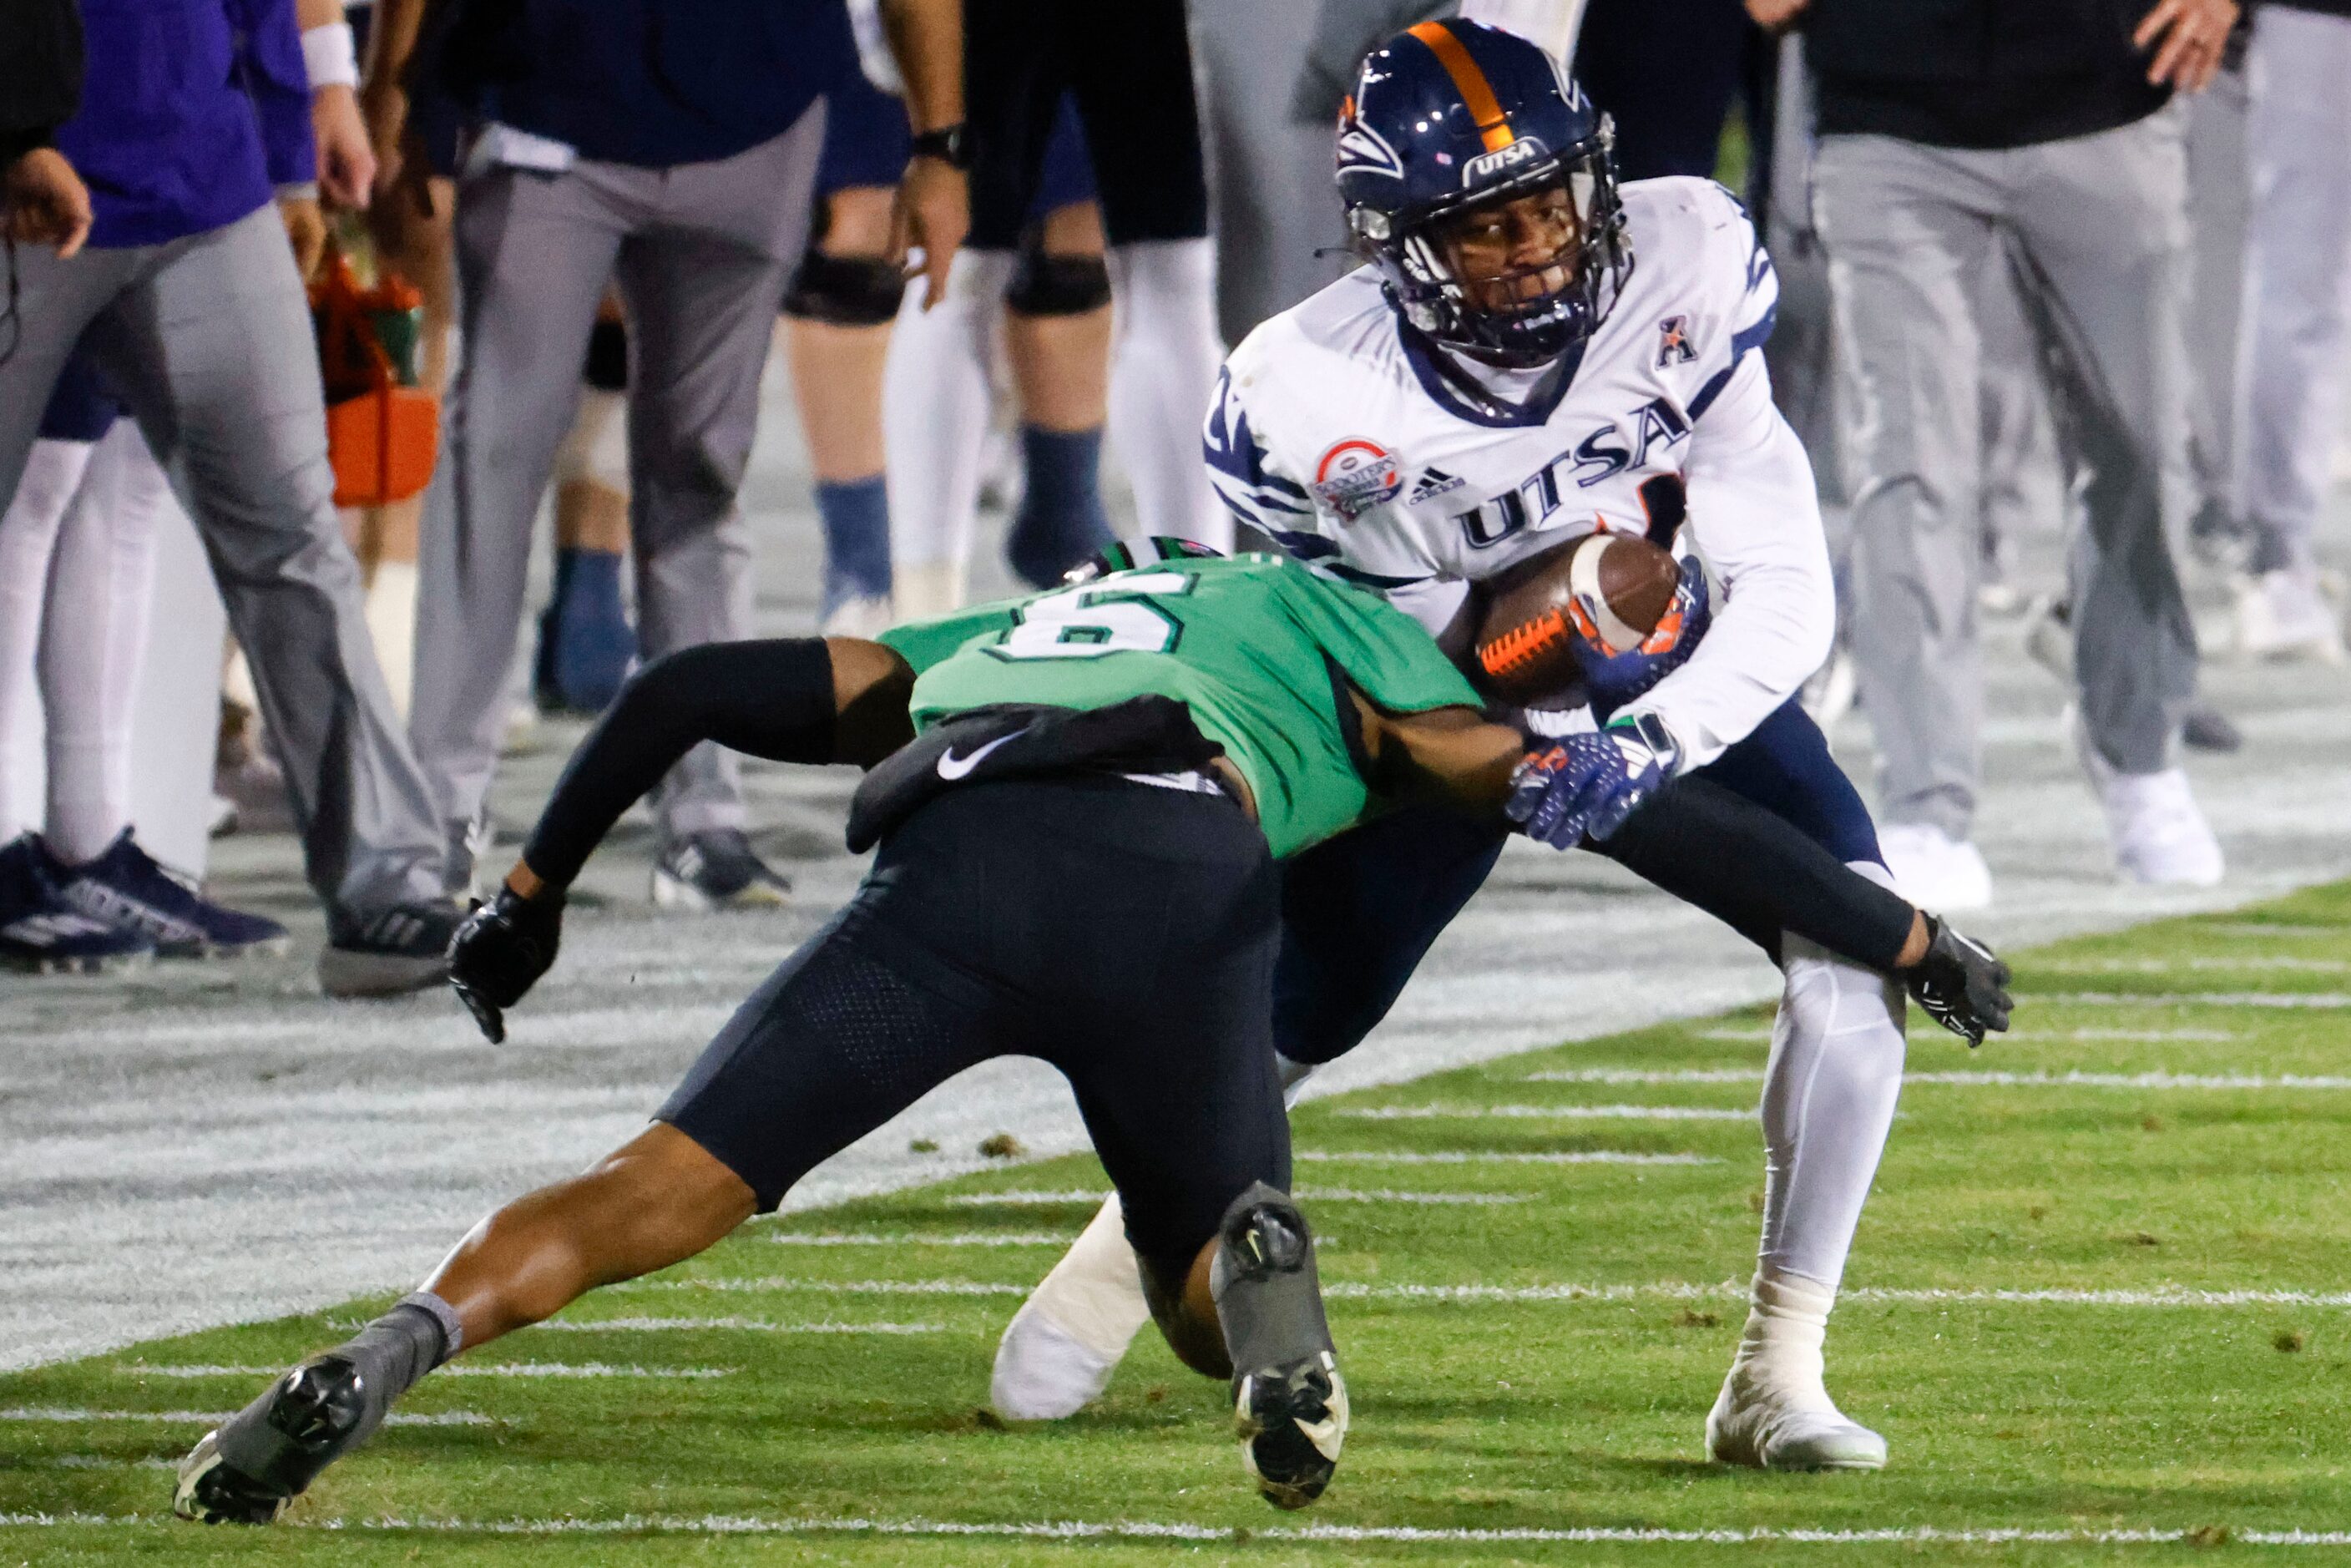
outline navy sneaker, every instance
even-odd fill
[[[623,556],[610,552],[568,548],[558,552],[554,594],[540,620],[538,649],[534,663],[534,697],[542,711],[594,716],[610,705],[624,682],[638,652],[635,633],[628,620],[620,580]]]
[[[652,882],[653,901],[657,907],[703,911],[780,905],[789,902],[791,883],[759,859],[741,829],[718,829],[683,836],[667,842],[654,866]]]
[[[144,934],[89,917],[65,902],[46,873],[46,854],[29,833],[0,846],[0,966],[33,973],[90,973],[137,967],[153,961],[155,943]]]
[[[453,902],[402,902],[368,914],[337,910],[329,914],[329,944],[320,954],[317,971],[323,993],[335,998],[387,997],[437,988],[448,974],[448,949],[463,915]]]
[[[288,931],[273,919],[234,910],[204,899],[190,883],[161,865],[139,847],[127,827],[99,858],[73,867],[58,861],[45,841],[39,844],[46,873],[61,897],[72,908],[92,919],[143,933],[164,956],[204,958],[283,955],[291,947]]]

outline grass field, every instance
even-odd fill
[[[1910,1084],[1830,1337],[1831,1390],[1893,1447],[1883,1474],[1810,1477],[1725,1472],[1702,1462],[1700,1424],[1736,1338],[1761,1196],[1755,1103],[1769,1017],[1760,1010],[1647,1030],[1310,1105],[1297,1114],[1301,1189],[1317,1222],[1356,1420],[1337,1485],[1311,1514],[1278,1516],[1249,1492],[1223,1426],[1222,1392],[1144,1343],[1099,1406],[1060,1427],[1008,1430],[978,1411],[995,1339],[1023,1291],[1091,1213],[1103,1179],[1091,1157],[1046,1161],[750,1228],[668,1275],[601,1294],[426,1381],[370,1448],[331,1471],[276,1531],[203,1531],[168,1520],[169,1461],[273,1372],[383,1305],[209,1332],[0,1378],[0,1562],[600,1563],[1163,1561],[1627,1562],[2150,1559],[2207,1549],[2322,1557],[2351,1550],[2351,884],[2236,914],[2186,919],[2023,955],[2018,1033],[1973,1055],[1914,1015]]]

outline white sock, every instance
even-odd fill
[[[557,487],[570,482],[593,481],[625,497],[630,491],[625,414],[627,393],[582,385],[574,421],[558,448],[551,473],[551,484]]]
[[[84,478],[93,450],[92,444],[40,439],[30,448],[16,494],[0,517],[0,839],[42,826],[41,783],[44,763],[38,741],[40,702],[36,669],[54,549],[64,515]]]
[[[1859,1218],[1891,1126],[1906,1053],[1904,992],[1890,977],[1833,956],[1817,945],[1786,934],[1782,939],[1784,988],[1764,1083],[1761,1109],[1767,1159],[1760,1267],[1773,1277],[1802,1276],[1835,1290]],[[1854,870],[1884,884],[1887,873],[1874,864],[1854,862]]]
[[[1214,242],[1205,239],[1145,242],[1110,246],[1105,257],[1113,286],[1113,322],[1108,434],[1134,491],[1140,533],[1188,538],[1229,551],[1234,538],[1231,516],[1215,500],[1200,455],[1200,435],[1224,351],[1216,329]]]
[[[1002,296],[1015,260],[1011,253],[964,251],[953,261],[946,297],[932,310],[922,309],[920,286],[910,287],[893,329],[883,371],[883,414],[893,572],[903,592],[913,576],[913,598],[922,600],[925,589],[951,580],[957,591],[947,610],[960,605],[961,572],[970,554],[992,402],[993,342],[1003,314]],[[945,612],[925,603],[916,610],[900,609],[901,617]]]
[[[1079,1239],[1022,1304],[1000,1341],[991,1379],[991,1403],[1000,1415],[1016,1419],[1055,1419],[1073,1413],[1099,1395],[1136,1334],[1151,1318],[1136,1260],[1124,1235],[1122,1206],[1115,1195],[1105,1203]]]
[[[47,720],[47,802],[46,835],[57,855],[71,865],[97,859],[130,822],[131,740],[138,680],[148,632],[157,523],[169,497],[168,482],[132,421],[121,420],[99,444],[58,532],[38,660],[40,691]]]
[[[363,615],[396,712],[404,719],[410,709],[413,689],[419,567],[415,561],[378,561],[363,599]]]
[[[1826,1396],[1823,1381],[1825,1329],[1836,1295],[1834,1288],[1803,1277],[1759,1270],[1751,1283],[1750,1310],[1729,1375],[1745,1396],[1768,1396],[1784,1407],[1835,1409]]]

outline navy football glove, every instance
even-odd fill
[[[1674,758],[1669,740],[1653,719],[1644,726],[1627,717],[1599,731],[1571,735],[1523,760],[1514,776],[1513,789],[1504,806],[1505,814],[1530,836],[1562,850],[1574,848],[1586,837],[1606,840],[1643,801],[1667,781]]]
[[[1710,601],[1703,570],[1695,559],[1686,559],[1680,565],[1680,582],[1669,609],[1640,645],[1622,653],[1610,653],[1604,646],[1580,634],[1577,656],[1590,703],[1602,720],[1653,687],[1689,659],[1710,626]]]
[[[554,962],[558,952],[564,899],[561,892],[548,890],[528,900],[503,886],[491,904],[476,903],[451,941],[449,982],[491,1043],[501,1043],[506,1036],[502,1010],[516,1004]]]

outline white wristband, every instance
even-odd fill
[[[348,23],[338,22],[305,29],[300,36],[309,89],[314,92],[329,86],[357,87],[359,78],[354,35]]]

